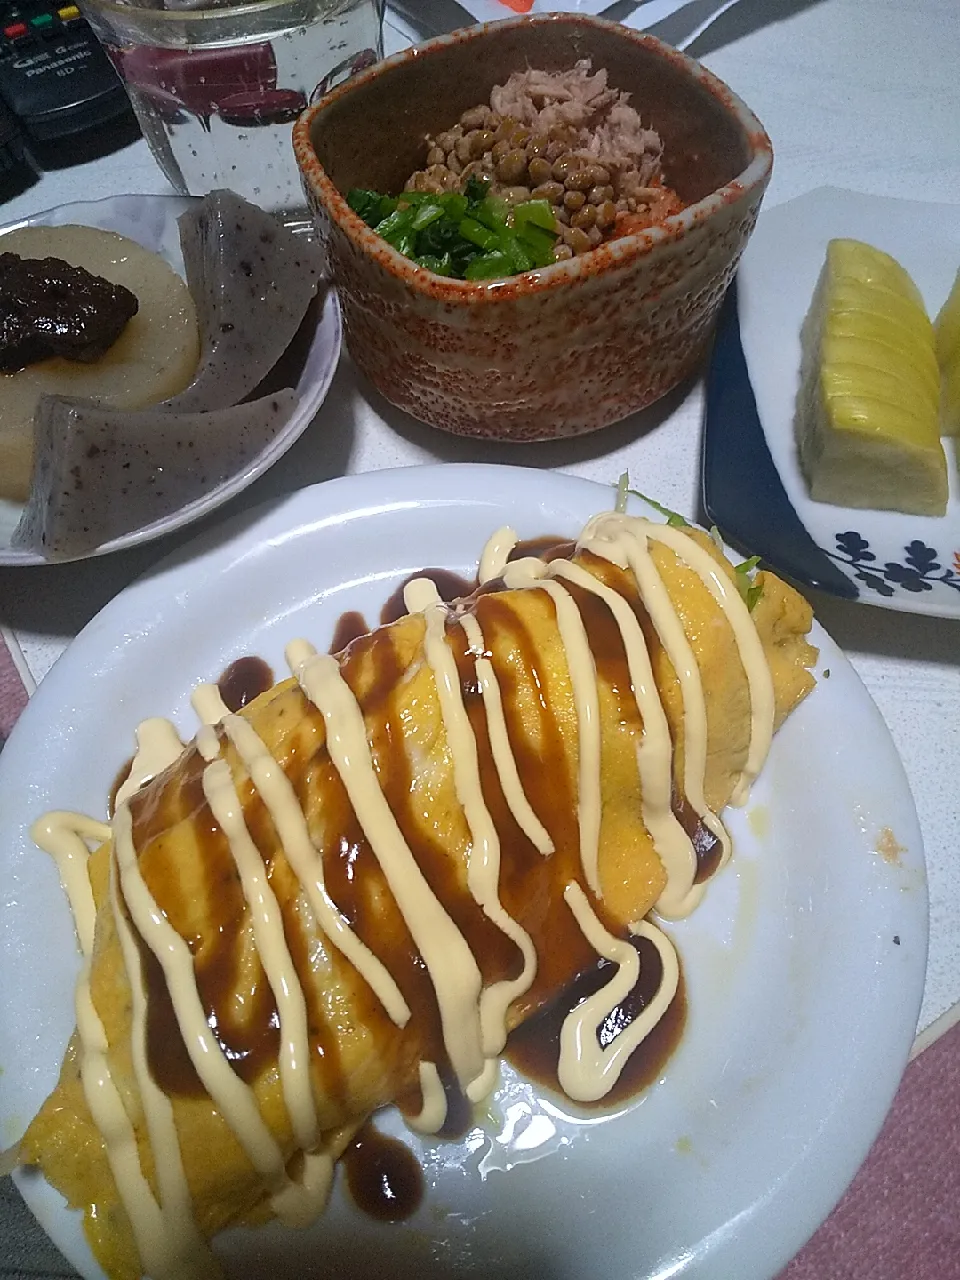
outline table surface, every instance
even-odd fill
[[[760,116],[773,140],[776,159],[766,207],[826,184],[955,204],[960,218],[960,9],[950,0],[742,0],[720,16],[688,49],[738,92]],[[921,1046],[944,1032],[960,1015],[960,883],[960,805],[960,623],[899,613],[813,595],[819,619],[847,653],[877,703],[901,753],[919,811],[928,865],[931,912],[929,968],[920,1022]],[[554,469],[612,484],[625,468],[644,490],[681,512],[698,513],[702,381],[696,380],[655,407],[591,438],[543,445],[506,447],[445,437],[393,410],[362,382],[345,356],[315,425],[283,460],[215,518],[336,475],[437,461],[497,461]],[[196,527],[144,548],[74,565],[0,571],[0,625],[18,641],[30,676],[38,682],[85,623],[130,581],[197,531]],[[129,192],[162,193],[170,190],[141,140],[106,158],[44,175],[37,185],[0,208],[2,222],[68,201]],[[695,0],[654,30],[677,44],[720,7],[718,0]],[[0,1262],[0,1275],[65,1274],[46,1256],[33,1251],[21,1261]],[[16,1213],[15,1202],[0,1191],[0,1235]],[[400,47],[402,39],[388,24],[387,47]]]

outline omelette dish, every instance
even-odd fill
[[[407,615],[329,656],[296,639],[286,649],[291,676],[230,714],[212,685],[194,691],[201,730],[185,747],[168,721],[147,721],[109,824],[62,811],[37,819],[33,839],[55,857],[75,917],[82,962],[76,990],[77,1023],[56,1086],[14,1152],[80,1209],[93,1252],[109,1277],[172,1280],[221,1274],[209,1241],[228,1225],[310,1224],[324,1209],[340,1154],[373,1112],[395,1103],[416,1132],[440,1134],[454,1100],[487,1098],[510,1030],[548,1005],[603,956],[608,980],[564,1018],[556,1078],[574,1103],[601,1102],[678,990],[679,961],[662,923],[690,913],[731,850],[720,811],[745,800],[781,721],[813,687],[809,605],[773,575],[737,572],[705,533],[607,512],[551,558],[510,558],[517,537],[501,529],[484,549],[476,593],[447,605],[426,577],[406,586]],[[640,937],[661,971],[653,998],[612,1038],[597,1031],[640,982]]]

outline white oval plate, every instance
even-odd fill
[[[424,1146],[387,1111],[377,1123],[410,1143],[426,1167],[427,1193],[417,1216],[397,1227],[375,1223],[351,1207],[338,1186],[327,1216],[305,1234],[270,1228],[223,1235],[217,1247],[236,1277],[536,1277],[541,1280],[684,1276],[708,1280],[767,1280],[798,1249],[838,1200],[882,1124],[913,1040],[925,969],[927,909],[921,838],[906,779],[883,721],[848,662],[818,627],[820,685],[781,730],[749,807],[729,814],[736,854],[693,917],[674,926],[690,992],[687,1029],[661,1080],[620,1114],[580,1119],[506,1070],[492,1121],[460,1142]],[[341,611],[359,608],[371,620],[400,579],[428,565],[472,573],[487,535],[506,521],[526,535],[575,535],[589,515],[612,504],[613,490],[580,479],[519,468],[447,465],[362,474],[310,488],[202,538],[123,592],[89,624],[42,683],[0,757],[0,1145],[15,1141],[56,1080],[62,1052],[73,1027],[72,985],[78,966],[70,917],[53,864],[30,844],[28,824],[47,807],[73,807],[102,816],[114,774],[131,752],[135,724],[150,714],[171,715],[185,737],[195,731],[188,693],[242,654],[259,654],[281,674],[285,641],[304,634],[325,648]],[[100,1276],[82,1237],[80,1221],[41,1180],[20,1173],[18,1182],[40,1222],[85,1277]]]
[[[95,557],[156,539],[203,517],[243,490],[284,455],[310,424],[326,396],[339,359],[341,340],[340,313],[334,290],[328,288],[318,326],[296,389],[300,398],[287,424],[243,469],[177,511],[104,544],[87,554]],[[195,201],[192,197],[157,195],[128,195],[62,205],[0,228],[0,235],[25,226],[78,224],[114,231],[132,239],[165,259],[181,276],[184,272],[176,219]],[[11,546],[11,539],[23,509],[21,504],[0,498],[0,566],[38,565],[48,563],[40,554]]]

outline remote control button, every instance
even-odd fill
[[[57,14],[62,22],[67,23],[74,21],[81,18],[81,14],[79,9],[75,4],[71,4],[57,10]]]
[[[27,34],[27,27],[22,21],[3,28],[3,34],[7,39],[14,40],[19,38]]]
[[[30,25],[34,28],[41,31],[51,26],[53,19],[52,15],[48,13],[41,13],[31,19]]]

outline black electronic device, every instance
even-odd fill
[[[24,163],[24,153],[23,140],[19,125],[14,116],[0,103],[0,176],[6,175]]]
[[[44,142],[80,133],[131,111],[125,89],[104,51],[76,5],[67,0],[59,4],[33,0],[12,4],[0,0],[0,98],[15,116],[28,140]]]

